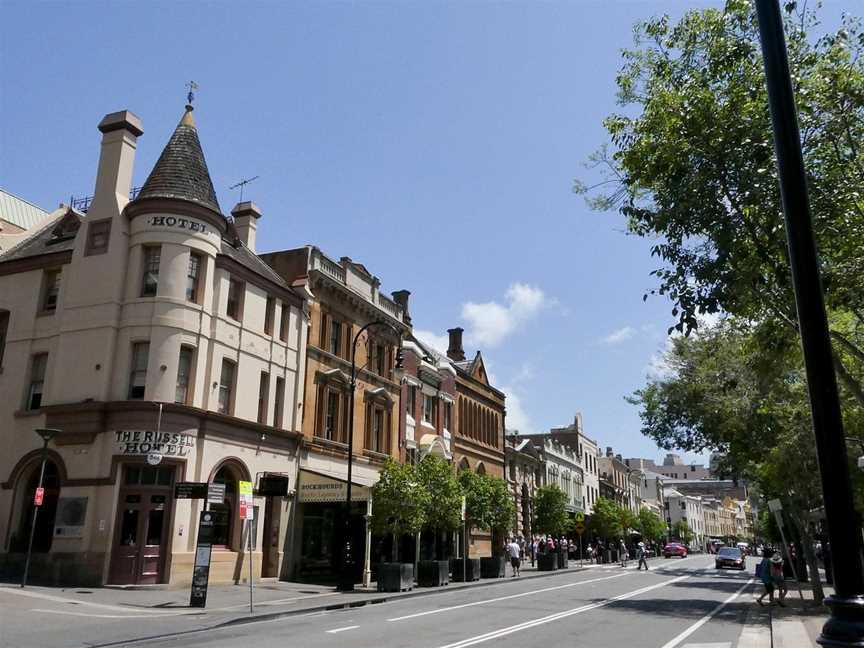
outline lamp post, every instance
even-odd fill
[[[835,594],[824,601],[832,613],[823,627],[818,642],[825,646],[864,646],[864,558],[860,519],[854,507],[839,398],[812,224],[802,151],[782,20],[778,0],[757,0],[756,5],[761,41],[788,244],[789,258],[807,379],[828,533],[834,555],[844,566],[835,572]]]
[[[396,365],[393,374],[401,389],[402,360],[401,341],[402,333],[391,323],[384,321],[372,321],[363,326],[355,335],[352,342],[351,355],[351,371],[349,389],[347,480],[347,489],[345,505],[344,538],[342,567],[338,587],[340,591],[354,591],[353,560],[351,542],[351,526],[350,521],[352,490],[353,449],[354,423],[354,399],[357,381],[356,348],[361,335],[368,329],[375,326],[389,327],[396,334],[400,341],[400,345],[397,349]]]
[[[37,492],[41,494],[46,466],[47,460],[47,447],[50,440],[55,436],[60,433],[60,430],[44,428],[38,428],[34,431],[43,439],[42,456],[39,480],[37,488]],[[27,581],[32,552],[32,548],[38,513],[41,506],[41,498],[36,502],[36,495],[34,492],[34,508],[30,531],[23,575],[20,587],[25,588]]]

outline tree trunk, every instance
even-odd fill
[[[809,529],[807,523],[798,523],[797,515],[793,520],[798,529],[801,542],[800,542],[807,566],[810,578],[814,601],[815,605],[822,605],[824,598],[824,593],[818,567],[818,563],[813,548],[814,539],[811,534]]]

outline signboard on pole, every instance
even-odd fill
[[[580,536],[583,534],[586,529],[586,528],[583,522],[577,522],[574,526],[574,531]]]
[[[782,505],[780,499],[773,499],[768,501],[768,505],[769,511],[776,513],[782,510]]]
[[[248,481],[238,481],[239,501],[239,514],[241,519],[246,520],[252,520],[254,516],[252,483]]]
[[[205,607],[209,580],[209,572],[214,524],[214,516],[212,512],[204,511],[200,513],[195,556],[193,566],[193,574],[190,598],[190,607]]]
[[[466,521],[466,496],[463,495],[461,501],[461,521]]]
[[[224,503],[226,490],[226,485],[223,483],[209,483],[207,486],[207,495],[206,499],[208,504],[214,504],[212,503],[220,504]]]
[[[206,497],[208,485],[204,482],[178,482],[175,484],[174,495],[174,499],[202,499]]]
[[[44,497],[44,487],[39,487],[35,489],[34,502],[34,506],[42,506]]]

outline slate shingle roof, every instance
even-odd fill
[[[70,208],[56,210],[51,214],[53,218],[45,223],[45,225],[19,244],[0,254],[0,263],[47,254],[70,251],[74,249],[76,232],[83,218],[81,214]]]
[[[191,109],[187,107],[187,112],[181,120],[135,200],[150,198],[169,198],[185,200],[201,205],[221,213],[194,122],[191,116]]]

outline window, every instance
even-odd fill
[[[213,533],[211,542],[214,547],[224,549],[233,549],[239,540],[239,531],[236,527],[237,497],[238,483],[243,477],[239,470],[232,465],[224,465],[218,471],[212,480],[214,484],[225,484],[225,498],[223,503],[209,503],[209,509],[214,515]]]
[[[187,346],[181,346],[179,355],[177,379],[175,395],[175,403],[182,404],[190,404],[191,396],[189,389],[193,364],[194,348]]]
[[[284,397],[285,383],[284,378],[277,376],[274,399],[274,421],[273,426],[277,428],[282,428],[283,424],[283,417]]]
[[[60,288],[61,269],[53,269],[44,271],[43,278],[42,296],[41,307],[41,312],[46,313],[55,312]]]
[[[189,258],[187,273],[186,294],[186,300],[195,303],[200,303],[199,287],[202,262],[202,255],[191,251]]]
[[[9,322],[10,314],[8,310],[0,310],[0,368],[2,368],[3,359]]]
[[[338,356],[341,354],[342,330],[341,322],[332,319],[330,322],[329,350],[331,354]]]
[[[230,278],[226,314],[234,320],[241,321],[242,317],[243,299],[243,295],[245,291],[245,286],[243,282]]]
[[[142,297],[151,297],[157,295],[160,262],[161,258],[161,247],[144,247],[144,265],[141,294]]]
[[[47,365],[48,353],[33,355],[31,362],[30,381],[27,398],[26,409],[31,410],[40,409],[43,398],[45,373]]]
[[[367,419],[367,449],[373,452],[385,454],[388,452],[386,421],[386,413],[383,407],[370,404]]]
[[[324,431],[324,438],[333,441],[338,440],[339,414],[339,394],[331,390],[326,390],[326,415]]]
[[[107,252],[111,226],[111,219],[102,219],[104,220],[95,221],[88,224],[87,237],[88,235],[85,251],[85,256],[100,254]]]
[[[375,363],[376,373],[382,377],[386,376],[387,363],[386,361],[387,349],[385,345],[378,343],[374,345],[375,353]]]
[[[412,385],[408,385],[407,391],[406,406],[406,414],[414,419],[415,417],[416,386]]]
[[[273,331],[273,322],[275,315],[275,298],[267,296],[265,313],[264,332],[268,335],[272,335]]]
[[[223,358],[220,377],[218,401],[218,412],[229,415],[233,414],[233,393],[235,372],[236,366],[234,362],[226,358]]]
[[[143,399],[145,394],[146,376],[149,352],[149,342],[133,343],[128,396],[129,399]]]
[[[434,427],[436,423],[435,410],[435,397],[425,394],[423,396],[423,421],[430,424]]]
[[[444,406],[444,429],[449,431],[451,428],[452,404],[448,402]]]
[[[260,376],[259,385],[258,412],[258,422],[266,425],[269,390],[269,374],[266,372],[261,372]]]
[[[288,326],[290,314],[290,310],[289,305],[283,304],[281,308],[280,326],[280,330],[279,337],[282,342],[287,342],[288,336]]]

